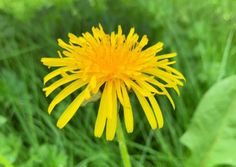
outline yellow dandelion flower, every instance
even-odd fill
[[[101,137],[106,125],[106,139],[111,140],[114,138],[117,126],[118,112],[118,102],[123,108],[125,126],[128,133],[133,132],[134,123],[132,107],[129,96],[129,92],[133,91],[141,105],[149,123],[152,129],[163,127],[163,117],[158,103],[154,95],[162,95],[167,97],[174,108],[176,107],[167,89],[174,89],[179,94],[178,86],[183,86],[182,80],[184,79],[183,75],[175,69],[169,66],[176,63],[168,59],[175,57],[177,53],[172,53],[161,55],[156,55],[163,47],[163,43],[159,42],[149,48],[143,49],[148,43],[148,39],[145,34],[139,41],[139,36],[135,33],[135,29],[131,28],[129,33],[126,37],[122,32],[121,26],[118,26],[118,33],[106,34],[100,24],[99,27],[92,27],[92,33],[87,32],[78,37],[70,33],[68,34],[69,38],[69,43],[65,43],[59,38],[58,43],[64,50],[61,55],[59,51],[59,58],[42,58],[41,60],[44,65],[50,67],[55,67],[56,69],[44,77],[44,84],[55,77],[61,77],[57,81],[48,86],[43,89],[48,97],[51,93],[56,89],[63,85],[67,84],[64,89],[59,92],[49,105],[48,109],[49,115],[56,105],[78,89],[82,89],[81,93],[72,101],[60,117],[57,123],[58,128],[63,128],[71,119],[78,109],[82,104],[95,96],[101,91],[101,98],[95,125],[94,134],[97,137]]]

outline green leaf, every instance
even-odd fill
[[[186,159],[186,167],[190,166],[193,167],[211,167],[217,165],[229,165],[236,166],[236,76],[234,75],[223,80],[214,85],[204,96],[197,108],[189,127],[185,133],[181,138],[181,143],[185,145],[190,151],[190,155]]]

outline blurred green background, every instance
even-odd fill
[[[184,74],[187,80],[186,84],[181,90],[181,96],[177,97],[175,93],[171,92],[176,103],[176,110],[174,111],[165,97],[158,97],[165,119],[164,129],[152,131],[136,98],[132,98],[133,109],[135,117],[135,126],[134,133],[130,134],[125,133],[133,167],[236,167],[236,44],[236,0],[230,0],[130,0],[41,0],[0,0],[0,136],[0,166],[14,167],[121,167],[122,163],[117,140],[108,143],[104,138],[98,139],[93,136],[93,130],[98,106],[98,102],[92,103],[80,108],[76,115],[63,130],[57,129],[55,125],[58,116],[73,98],[69,98],[58,106],[50,117],[47,112],[47,107],[53,96],[46,99],[42,91],[43,84],[42,80],[44,75],[48,73],[48,69],[43,66],[40,61],[41,57],[49,56],[56,57],[58,48],[56,41],[58,37],[68,41],[67,33],[71,32],[78,35],[86,31],[90,31],[92,26],[102,24],[107,33],[116,30],[118,25],[122,25],[125,33],[134,25],[139,35],[147,34],[150,40],[149,46],[159,41],[164,42],[165,46],[163,53],[173,51],[178,52],[176,68]]]

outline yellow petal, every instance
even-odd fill
[[[143,109],[145,114],[152,129],[158,128],[157,127],[157,122],[154,114],[151,107],[150,106],[148,102],[145,97],[140,94],[138,90],[137,92],[137,90],[133,88],[134,91]]]
[[[92,27],[92,32],[94,37],[98,42],[100,37],[99,34],[99,29],[94,27]]]
[[[178,85],[183,86],[183,83],[178,79],[184,79],[184,78],[176,76],[169,72],[164,71],[157,69],[157,71],[156,71],[159,75],[160,76],[167,78],[171,80],[177,84]],[[165,69],[167,69],[166,67]]]
[[[104,32],[103,29],[102,25],[99,23],[99,25],[100,31]]]
[[[60,68],[59,68],[51,72],[44,77],[44,83],[45,85],[48,81],[57,76],[64,72],[71,70],[73,70],[73,68],[66,67],[62,67]]]
[[[146,81],[148,82],[158,87],[158,88],[162,90],[166,90],[166,88],[173,88],[177,93],[179,96],[179,90],[176,84],[177,83],[172,82],[167,79],[166,82],[171,82],[167,84],[164,84],[153,78],[150,78]],[[158,89],[159,93],[160,94],[164,95],[166,93],[162,91],[160,92]]]
[[[131,84],[130,79],[125,76],[122,76],[122,80],[128,88],[129,91],[131,87]]]
[[[142,50],[143,47],[147,45],[148,41],[147,35],[144,35],[140,41],[140,43],[139,41],[135,49],[134,50],[134,51],[138,51]]]
[[[93,77],[91,78],[87,87],[85,91],[85,99],[88,100],[91,98],[91,94],[97,86],[97,81],[95,76],[91,76]]]
[[[185,80],[184,76],[181,74],[183,73],[181,73],[177,70],[171,67],[167,66],[165,66],[164,69],[166,69],[166,70],[171,72],[174,73],[176,78]]]
[[[60,117],[57,123],[57,125],[59,128],[63,128],[71,119],[74,115],[75,113],[78,109],[84,100],[84,92],[83,92],[79,94],[67,108]]]
[[[78,37],[75,35],[71,33],[68,34],[68,35],[70,42],[71,42],[78,45],[83,46],[86,42],[86,40],[82,37]]]
[[[174,110],[175,108],[175,104],[172,98],[168,92],[165,88],[159,88],[162,89],[162,90],[167,97],[171,104]]]
[[[123,106],[124,104],[124,102],[123,97],[121,91],[121,81],[120,80],[116,80],[115,83],[115,87],[116,91],[119,101]]]
[[[111,35],[110,39],[111,43],[111,47],[114,48],[116,47],[116,37],[115,32],[112,32]]]
[[[97,84],[97,80],[95,76],[92,76],[91,81],[90,79],[89,87],[92,89],[96,88]]]
[[[173,108],[175,109],[175,105],[173,100],[168,92],[166,88],[169,88],[169,85],[166,86],[161,84],[156,80],[151,78],[152,79],[150,79],[147,81],[159,87],[160,90],[161,88],[162,92],[159,93],[166,96],[167,96],[167,97],[171,103]],[[173,87],[174,89],[177,93],[179,96],[179,91],[177,86],[175,85],[171,85],[172,89]]]
[[[144,89],[148,90],[147,91],[159,94],[159,93],[156,88],[153,87],[153,86],[146,82],[141,80],[136,80],[136,81],[139,85],[141,87]]]
[[[41,62],[45,65],[49,67],[55,67],[66,66],[70,66],[72,67],[77,64],[74,63],[74,60],[71,58],[41,58]]]
[[[163,49],[163,43],[161,42],[159,42],[154,45],[148,48],[142,52],[143,55],[148,56],[153,55],[157,55],[155,54]]]
[[[99,91],[100,88],[104,83],[106,81],[102,80],[101,81],[97,81],[99,82],[97,83],[95,88],[92,89],[92,93],[95,94]]]
[[[112,104],[111,111],[108,112],[112,112],[112,116],[107,118],[106,133],[106,139],[109,141],[113,140],[115,135],[117,124],[117,100],[116,91],[114,85],[112,85],[112,89],[111,96],[112,96],[110,100],[107,102],[111,101],[110,102],[112,101]]]
[[[179,84],[177,85],[183,86],[182,82],[175,78],[175,76],[174,76],[170,73],[168,73],[159,69],[153,68],[151,69],[146,69],[145,72],[146,73],[153,75],[162,80],[168,84],[170,85],[175,84],[173,85]]]
[[[53,99],[48,108],[48,110],[49,114],[50,114],[55,106],[64,99],[72,93],[86,84],[86,82],[82,80],[77,80],[75,81],[66,87]]]
[[[168,54],[158,55],[157,58],[158,60],[172,58],[174,57],[178,54],[174,53],[170,53]]]
[[[153,78],[150,78],[146,81],[158,87],[169,87],[167,88],[174,86],[172,85],[166,85],[160,82]]]
[[[142,88],[134,82],[130,80],[129,82],[130,82],[132,88],[138,91],[138,93],[139,91],[141,95],[147,97],[145,96],[150,96],[151,94],[151,93]]]
[[[117,40],[117,48],[122,48],[123,46],[123,45],[125,38],[123,34],[122,36],[122,29],[120,25],[118,27]]]
[[[46,96],[50,95],[54,90],[63,85],[74,80],[78,79],[78,75],[76,74],[72,74],[74,75],[70,75],[62,78],[58,80],[49,86],[45,88],[43,88],[43,92],[44,91],[46,92]]]
[[[107,113],[109,114],[107,114],[110,119],[113,115],[112,108],[113,105],[112,94],[114,87],[113,89],[113,84],[111,82],[107,82],[106,86],[107,84],[107,93],[106,91],[107,95],[106,96],[107,98],[105,102],[107,107]]]
[[[130,30],[129,34],[128,34],[126,42],[127,40],[128,42],[133,35],[135,31],[135,28],[133,26]]]
[[[171,65],[176,64],[176,61],[169,61],[163,62],[159,61],[155,63],[155,66],[162,67],[168,66]],[[165,60],[167,60],[166,58]]]
[[[56,40],[58,41],[58,45],[63,48],[67,50],[73,51],[71,50],[73,50],[73,46],[66,43],[61,39]]]
[[[121,25],[118,25],[118,31],[117,35],[120,36],[122,35],[122,30]]]
[[[179,96],[180,96],[180,92],[178,86],[173,86],[173,88],[177,94]]]
[[[122,83],[121,85],[122,93],[124,101],[123,105],[124,113],[124,119],[126,128],[128,133],[134,132],[133,131],[133,125],[134,127],[133,117],[132,106],[131,108],[130,100],[128,95],[127,90],[124,84]]]
[[[99,108],[95,124],[94,132],[94,136],[98,137],[102,137],[101,136],[104,130],[107,117],[107,106],[106,102],[107,98],[107,84],[106,84],[104,89],[102,95],[100,102]]]
[[[164,123],[162,113],[159,106],[157,101],[154,96],[149,96],[151,97],[148,97],[154,112],[158,125],[158,128],[162,128]]]
[[[91,47],[94,49],[96,49],[98,45],[97,41],[95,39],[90,33],[86,32],[87,33],[83,33],[83,36],[84,38],[90,46]]]
[[[91,95],[89,87],[87,85],[87,88],[83,91],[85,91],[85,95],[83,96],[85,96],[85,100],[89,100],[91,97]]]
[[[92,94],[91,98],[87,100],[84,100],[83,104],[82,105],[82,106],[86,106],[86,104],[90,102],[94,102],[101,98],[101,93],[99,90],[96,94]]]

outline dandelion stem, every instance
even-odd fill
[[[119,145],[120,152],[122,159],[124,167],[131,167],[130,157],[127,149],[125,138],[124,136],[122,127],[120,122],[120,118],[118,116],[118,121],[117,134]]]

